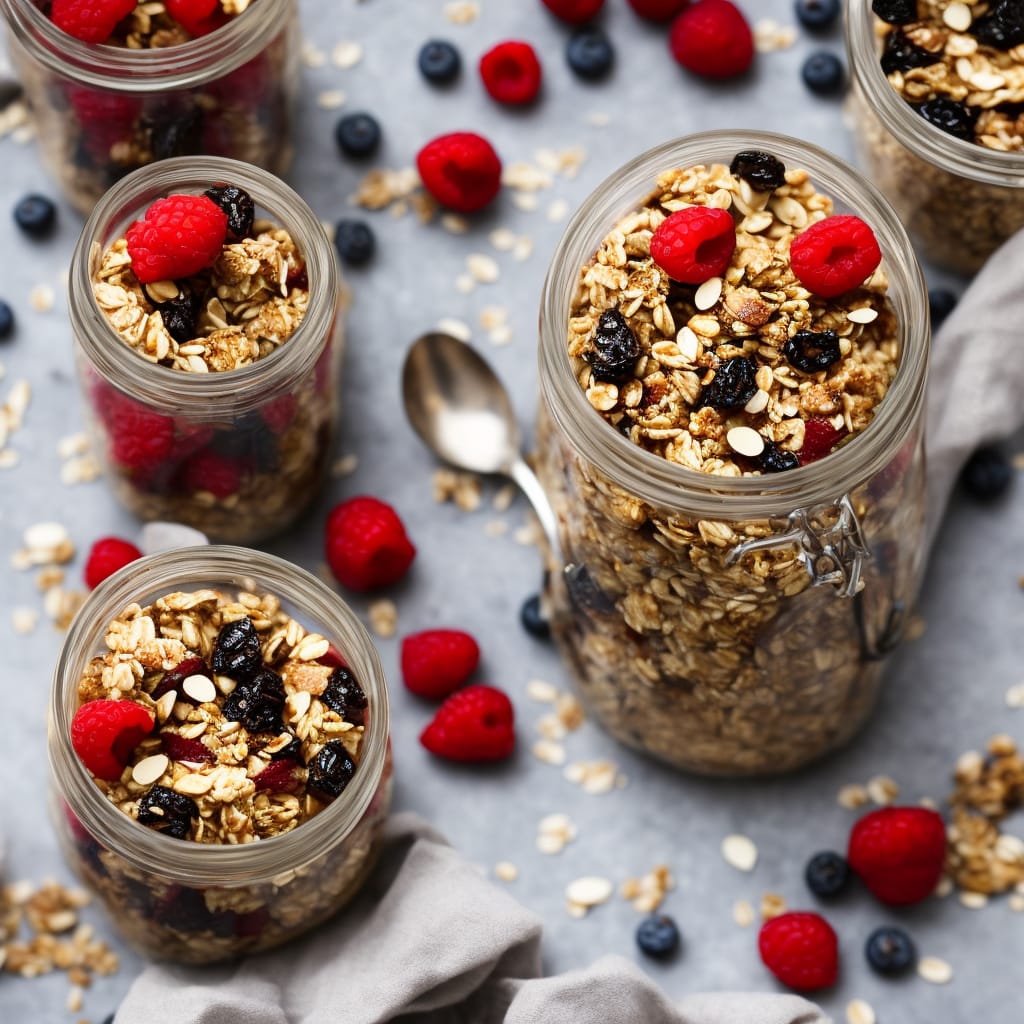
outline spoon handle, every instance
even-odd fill
[[[508,474],[521,490],[536,514],[548,544],[550,559],[559,566],[563,563],[554,509],[536,474],[522,458],[518,458],[509,466]]]

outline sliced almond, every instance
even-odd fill
[[[722,277],[712,277],[698,287],[694,295],[694,304],[698,310],[705,311],[714,307],[721,296],[723,285]]]
[[[928,956],[920,959],[917,966],[917,973],[925,980],[933,984],[945,984],[952,980],[953,972],[952,966],[947,962],[937,957]]]
[[[764,438],[754,429],[744,426],[731,428],[727,433],[726,440],[730,447],[739,454],[751,457],[756,457],[764,451],[765,445]]]
[[[730,834],[723,839],[721,845],[721,853],[726,862],[738,870],[746,872],[752,871],[757,862],[758,854],[757,848],[753,841],[743,834]]]
[[[217,689],[212,680],[205,676],[196,674],[188,677],[182,682],[182,689],[184,693],[199,703],[213,702],[217,696]]]
[[[612,882],[608,879],[596,876],[586,876],[575,880],[568,885],[566,891],[566,898],[569,903],[588,908],[606,902],[612,895],[614,888]]]
[[[152,755],[143,759],[136,764],[132,771],[132,780],[139,785],[146,786],[152,785],[164,774],[169,764],[169,758],[163,753]]]

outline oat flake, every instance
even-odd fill
[[[325,90],[319,93],[317,97],[317,104],[321,109],[330,110],[337,109],[343,106],[346,100],[346,95],[344,91],[339,89]]]
[[[549,682],[538,679],[532,679],[528,681],[526,688],[527,697],[532,701],[544,703],[552,703],[557,699],[559,692],[557,688]]]
[[[953,973],[952,965],[940,958],[928,956],[920,959],[917,968],[917,973],[925,980],[933,984],[946,984],[952,979]]]
[[[875,1024],[876,1020],[876,1016],[872,1007],[864,999],[853,999],[847,1004],[846,1011],[846,1017],[848,1024]]]
[[[514,881],[518,878],[519,873],[517,868],[513,863],[506,861],[501,861],[495,865],[494,872],[495,876],[500,880],[509,882]]]
[[[569,903],[588,908],[606,902],[611,896],[614,888],[610,880],[596,876],[586,876],[575,880],[568,885],[566,891],[566,897]]]
[[[346,69],[354,67],[363,60],[363,48],[360,43],[350,40],[344,40],[335,45],[331,53],[331,61],[337,68]]]
[[[754,923],[755,917],[754,909],[751,903],[743,898],[735,902],[733,906],[732,914],[734,922],[740,927],[744,928],[749,927]]]
[[[738,870],[745,872],[752,871],[756,864],[758,856],[757,846],[747,836],[740,834],[730,834],[723,839],[721,845],[721,853],[726,862]]]

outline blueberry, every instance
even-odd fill
[[[977,113],[965,104],[946,97],[938,97],[913,106],[918,114],[935,127],[950,135],[968,142],[973,140]]]
[[[819,897],[829,898],[836,896],[846,888],[850,875],[849,865],[844,857],[834,851],[824,851],[816,854],[809,861],[805,869],[805,881],[812,892]]]
[[[1013,469],[1006,457],[1000,449],[993,447],[983,447],[976,450],[967,461],[960,474],[960,482],[965,491],[973,498],[983,501],[993,500],[1002,496],[1008,489],[1012,481]]]
[[[664,914],[652,914],[639,923],[636,934],[636,940],[639,947],[646,955],[660,959],[668,958],[678,949],[680,942],[680,933],[673,918]]]
[[[443,85],[453,82],[459,75],[461,68],[461,57],[457,48],[447,40],[432,39],[423,44],[418,55],[418,69],[426,80],[434,84]]]
[[[11,336],[14,330],[15,324],[15,319],[13,311],[7,302],[0,300],[0,340],[5,340]]]
[[[840,11],[840,0],[795,0],[795,11],[798,21],[807,29],[813,31],[821,31],[833,26]]]
[[[614,62],[614,49],[608,35],[598,26],[586,26],[575,31],[569,38],[566,49],[566,58],[570,68],[578,77],[589,80],[595,80],[605,77],[612,69]]]
[[[821,95],[833,95],[842,91],[845,79],[845,73],[843,65],[839,58],[833,54],[822,51],[810,55],[803,64],[801,72],[804,83],[811,91]]]
[[[361,112],[342,116],[335,125],[335,141],[341,152],[348,157],[359,159],[367,158],[374,154],[379,147],[381,139],[381,130],[378,121],[369,113]]]
[[[542,613],[540,594],[534,594],[527,598],[523,603],[520,609],[520,621],[526,632],[538,639],[549,639],[551,634],[549,619]]]
[[[593,349],[584,353],[584,358],[591,364],[593,375],[597,380],[621,383],[632,377],[634,365],[640,354],[640,346],[632,330],[623,316],[617,309],[608,309],[601,314],[593,338]]]
[[[365,712],[368,706],[367,697],[351,671],[343,667],[334,668],[320,699],[350,723],[357,726],[365,724]]]
[[[51,233],[56,223],[56,208],[53,202],[47,197],[37,194],[29,194],[22,198],[16,205],[14,209],[14,218],[17,225],[23,232],[33,237],[40,238]]]
[[[917,16],[917,0],[872,0],[872,11],[882,20],[891,24],[905,24],[915,20]]]
[[[365,221],[353,219],[343,219],[336,224],[334,242],[339,258],[344,264],[351,266],[363,266],[373,257],[376,247],[375,236],[370,226]]]
[[[928,295],[931,324],[933,329],[939,327],[953,310],[958,302],[958,297],[951,290],[940,288],[929,289]]]
[[[865,955],[872,969],[883,975],[894,975],[902,973],[910,968],[916,960],[916,949],[909,935],[901,929],[893,926],[883,926],[874,930],[869,936],[865,946]]]

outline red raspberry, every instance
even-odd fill
[[[433,719],[421,733],[420,742],[427,750],[436,755],[456,761],[477,762],[500,760],[512,754],[515,745],[514,712],[511,702],[503,692],[490,686],[474,685],[450,695],[439,708]]]
[[[91,43],[103,43],[108,40],[119,22],[130,14],[136,7],[136,0],[53,0],[50,12],[51,19],[58,28],[77,39]]]
[[[432,699],[442,699],[460,687],[476,669],[480,654],[479,646],[473,637],[464,631],[448,629],[426,630],[404,637],[401,647],[401,667],[404,684],[413,694]]]
[[[134,222],[126,232],[127,248],[135,275],[142,284],[167,279],[177,279],[187,277],[212,264],[221,251],[227,230],[227,214],[205,195],[176,195],[155,201],[148,209],[143,220]]]
[[[667,21],[678,15],[692,0],[628,0],[629,4],[640,17],[655,21]]]
[[[154,470],[172,453],[175,443],[175,424],[172,418],[152,412],[145,407],[118,394],[107,407],[98,410],[108,426],[110,442],[110,457],[119,466],[126,469],[148,471]]]
[[[673,213],[658,227],[651,238],[650,249],[652,258],[672,279],[683,283],[698,284],[725,273],[736,245],[735,226],[731,213],[717,208],[694,206]]]
[[[501,187],[501,161],[490,143],[478,134],[458,131],[438,137],[425,145],[417,155],[417,167],[425,188],[441,205],[459,212],[468,213],[481,209],[494,199]]]
[[[71,740],[73,748],[89,772],[98,779],[113,781],[119,778],[133,750],[152,730],[155,718],[147,709],[131,700],[94,700],[83,705],[77,710],[71,724]]]
[[[541,65],[531,44],[521,41],[504,41],[495,46],[480,58],[479,71],[486,90],[493,99],[502,104],[521,105],[532,102],[540,91],[542,76]]]
[[[847,857],[851,867],[861,878],[869,890],[884,903],[898,905],[919,902],[933,893],[943,871],[946,849],[946,830],[941,816],[932,809],[912,807],[884,807],[867,814],[857,821],[851,830]]]
[[[275,434],[283,433],[294,419],[297,407],[297,398],[292,394],[286,393],[266,404],[259,409],[259,415]]]
[[[257,791],[262,791],[294,793],[301,784],[302,780],[298,773],[301,766],[294,760],[289,758],[284,758],[272,762],[254,777],[253,781]]]
[[[714,79],[730,78],[741,74],[749,68],[754,58],[754,46],[752,32],[742,12],[729,0],[700,0],[682,11],[671,26],[669,41],[671,52],[677,62],[695,74]]]
[[[326,525],[326,558],[335,577],[345,586],[355,590],[368,590],[392,584],[402,577],[409,568],[415,555],[415,548],[408,538],[402,521],[391,506],[373,497],[357,496],[337,505],[329,514]]]
[[[758,939],[759,951],[763,962],[781,983],[797,991],[810,991],[829,987],[836,982],[838,974],[838,945],[836,933],[826,920],[816,913],[804,912],[788,912],[767,921],[762,925]]]
[[[210,493],[220,500],[225,500],[238,492],[241,486],[242,469],[237,462],[211,449],[206,449],[196,453],[181,467],[180,482],[187,492],[201,491]]]
[[[66,89],[66,96],[82,129],[81,143],[94,158],[105,161],[109,158],[111,148],[117,143],[130,138],[134,122],[141,112],[142,104],[136,97],[93,89],[75,84],[69,84]]]
[[[792,270],[802,285],[814,294],[827,298],[835,297],[861,285],[873,272],[881,262],[881,252],[876,238],[870,226],[854,215],[835,215],[816,222],[793,238],[790,248],[790,262]]]
[[[837,429],[826,419],[818,417],[812,417],[805,422],[805,431],[803,445],[797,454],[801,465],[806,465],[814,462],[831,453],[835,446],[847,433],[846,429]]]
[[[542,0],[543,4],[558,18],[570,24],[582,24],[595,16],[603,6],[604,0]]]
[[[216,754],[199,739],[191,739],[172,733],[165,732],[161,734],[161,750],[171,761],[183,761],[193,763],[213,763],[216,759]]]
[[[84,578],[87,586],[92,590],[110,576],[131,562],[142,557],[142,552],[134,544],[116,537],[108,537],[97,540],[91,547],[84,569]]]
[[[165,0],[166,12],[192,35],[197,37],[205,35],[226,23],[227,19],[222,10],[218,0]]]

